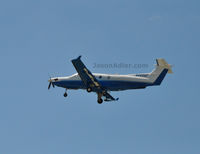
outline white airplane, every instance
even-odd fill
[[[155,86],[160,85],[167,73],[172,73],[171,65],[170,65],[163,59],[156,59],[157,65],[156,63],[156,68],[150,73],[121,75],[111,74],[91,73],[86,67],[81,60],[81,56],[80,55],[77,59],[73,59],[72,62],[75,68],[78,73],[65,77],[56,77],[48,79],[49,83],[48,89],[50,89],[51,85],[54,87],[55,85],[59,87],[65,88],[66,90],[63,97],[67,97],[67,89],[84,89],[88,91],[86,92],[95,92],[97,95],[97,101],[100,105],[103,101],[102,96],[104,99],[104,101],[115,101],[119,99],[117,98],[112,97],[109,93],[111,91],[117,91],[133,89],[143,89],[147,87],[148,86]]]

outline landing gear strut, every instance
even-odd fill
[[[99,93],[97,94],[98,96],[97,102],[100,104],[104,103],[103,102],[103,99],[100,97],[102,97],[102,93]]]

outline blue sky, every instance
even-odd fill
[[[62,0],[58,1],[48,0],[36,1],[18,0],[2,0],[0,4],[0,68],[1,72],[0,101],[0,154],[53,154],[57,153],[62,154],[128,154],[132,153],[143,154],[186,154],[190,153],[195,154],[200,154],[199,91],[199,84],[198,79],[200,75],[199,71],[200,31],[200,2],[196,0],[150,0],[103,0],[99,1],[91,0]],[[112,96],[120,97],[119,102],[107,103],[100,105],[96,103],[96,94],[89,94],[81,90],[68,92],[69,98],[63,98],[64,89],[58,88],[47,90],[49,76],[61,76],[70,75],[76,72],[69,60],[80,55],[84,56],[81,58],[92,72],[113,73],[120,73],[125,74],[151,71],[156,58],[163,57],[173,65],[174,74],[167,76],[160,87],[151,87],[144,90],[135,90],[119,92],[113,92]],[[149,68],[137,69],[111,69],[93,68],[94,63],[108,64],[118,62],[133,64],[148,64]]]

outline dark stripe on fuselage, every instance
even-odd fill
[[[113,91],[123,90],[130,89],[139,89],[144,88],[148,86],[160,85],[166,75],[168,71],[168,69],[163,69],[163,70],[158,77],[154,82],[155,83],[141,82],[126,81],[118,80],[98,80],[103,89]],[[85,85],[82,80],[63,80],[65,81],[60,81],[54,82],[54,85],[65,88],[70,89],[86,89]]]
[[[138,89],[145,88],[145,87],[150,85],[149,83],[139,82],[123,81],[116,81],[118,80],[114,81],[110,80],[108,81],[102,80],[98,82],[101,84],[101,85],[103,89],[115,91],[119,90],[134,89]],[[72,80],[70,81],[60,81],[53,83],[56,85],[60,87],[63,87],[69,89],[86,89],[85,85],[84,84],[81,80],[75,80],[77,81]]]

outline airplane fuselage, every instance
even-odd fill
[[[105,89],[109,91],[115,91],[133,89],[142,89],[148,86],[152,86],[152,84],[147,77],[148,77],[148,74],[141,74],[133,75],[135,74],[125,75],[107,74],[93,73],[93,74],[99,82],[101,86]],[[56,86],[61,87],[68,89],[87,89],[83,82],[77,73],[71,76],[63,77],[52,78],[52,80]]]
[[[72,62],[77,72],[77,73],[70,76],[50,78],[49,83],[48,89],[50,89],[51,85],[54,87],[55,86],[61,87],[66,89],[86,89],[88,93],[89,92],[95,92],[97,95],[97,101],[100,105],[103,101],[102,97],[105,97],[104,101],[115,101],[119,98],[115,98],[108,93],[110,91],[116,91],[134,89],[143,89],[147,87],[148,86],[160,85],[167,73],[172,73],[171,66],[163,59],[156,59],[157,64],[156,67],[151,73],[137,74],[120,75],[114,74],[109,74],[91,73],[83,63],[80,58],[82,57],[80,55],[77,59],[73,59]],[[63,97],[67,97],[67,93],[65,92]]]

